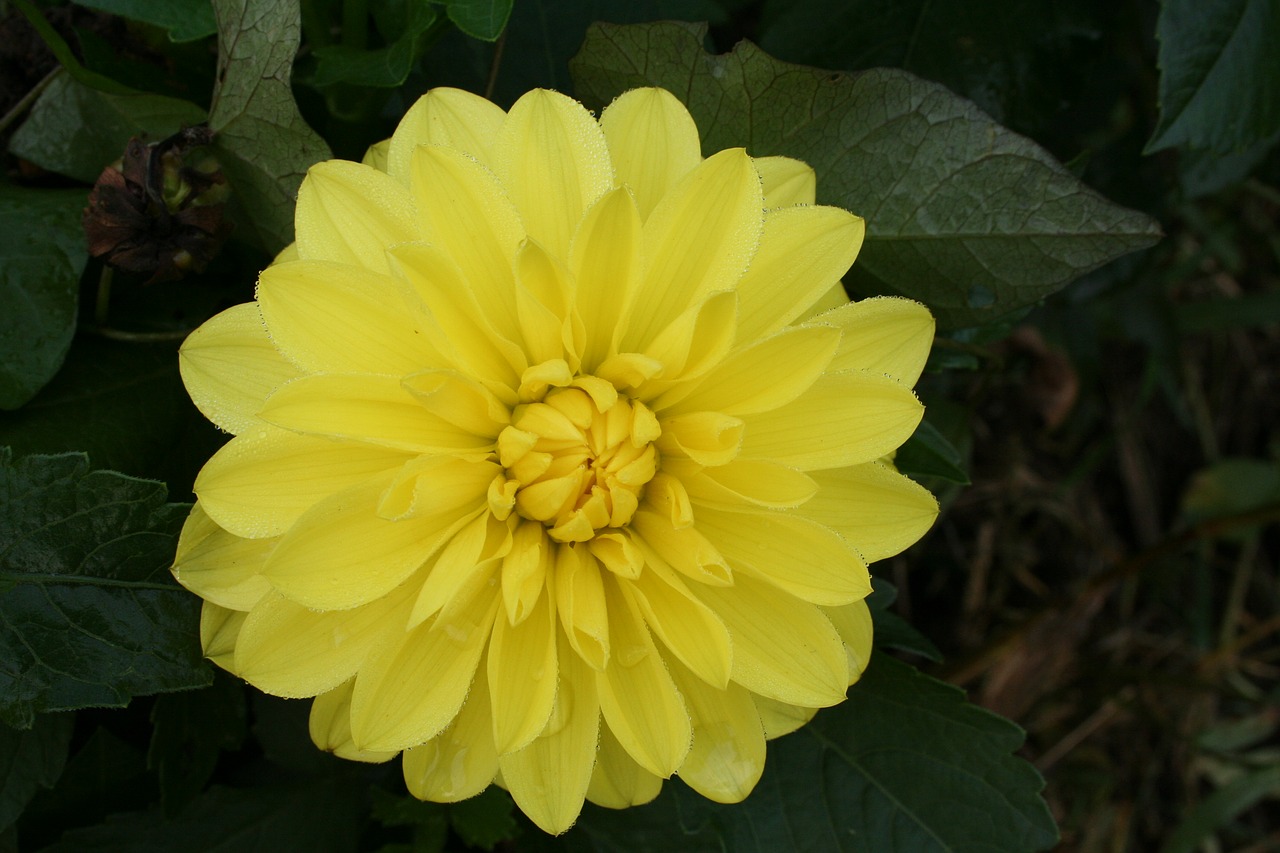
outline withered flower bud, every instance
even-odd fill
[[[191,272],[201,272],[220,249],[232,227],[222,216],[230,189],[208,147],[213,135],[206,126],[185,128],[164,141],[148,144],[135,137],[129,141],[122,159],[104,169],[90,194],[82,219],[90,253],[120,270],[149,275],[146,284],[176,280]]]

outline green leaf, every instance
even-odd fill
[[[376,820],[386,827],[410,827],[412,831],[412,843],[409,849],[416,853],[440,853],[444,850],[449,830],[449,822],[446,807],[442,804],[421,801],[411,796],[395,796],[383,788],[371,788],[372,806],[371,813]]]
[[[216,768],[220,752],[237,750],[247,733],[244,683],[219,670],[211,686],[202,690],[173,693],[160,696],[152,707],[151,719],[153,726],[147,764],[158,773],[162,806],[167,815],[173,815],[202,791]]]
[[[1234,780],[1213,793],[1188,814],[1166,841],[1160,853],[1192,853],[1200,848],[1202,842],[1267,796],[1280,796],[1280,766],[1272,766],[1250,772]]]
[[[9,143],[10,152],[45,169],[90,183],[96,181],[104,167],[121,157],[129,139],[135,135],[156,140],[167,138],[185,126],[202,123],[206,115],[201,108],[187,101],[146,93],[119,94],[103,92],[85,85],[65,73],[59,73],[34,104],[28,118],[14,134]]]
[[[75,331],[79,280],[88,256],[80,218],[86,194],[75,190],[28,190],[0,184],[0,305],[6,306],[0,313],[0,409],[13,409],[24,405],[55,375],[65,359]]]
[[[1157,27],[1160,72],[1159,97],[1160,118],[1146,149],[1151,152],[1175,146],[1210,149],[1220,155],[1244,150],[1280,133],[1280,53],[1274,49],[1275,34],[1280,31],[1280,7],[1272,0],[1163,0]]]
[[[174,497],[186,497],[197,470],[228,437],[214,429],[188,400],[180,380],[175,345],[125,343],[82,335],[73,341],[62,371],[26,405],[15,412],[0,412],[0,444],[12,447],[16,453],[58,453],[70,447],[84,451],[101,467],[168,482]]]
[[[934,426],[926,419],[919,426],[913,435],[896,453],[893,464],[903,473],[916,477],[936,477],[956,484],[967,485],[970,480],[963,466],[963,461],[959,450]]]
[[[867,604],[874,621],[874,642],[876,647],[895,649],[918,655],[933,662],[939,662],[944,658],[935,644],[898,614],[889,609],[898,596],[896,587],[882,578],[876,576],[873,580],[873,591],[867,599]]]
[[[416,2],[408,7],[408,18],[401,35],[385,47],[373,50],[360,50],[342,45],[321,46],[314,51],[317,61],[315,72],[307,82],[314,86],[321,87],[342,83],[360,86],[388,88],[399,86],[405,81],[417,60],[423,36],[436,21],[437,15],[429,6]]]
[[[499,788],[492,786],[479,795],[450,805],[448,810],[450,822],[454,830],[466,845],[491,851],[500,842],[514,838],[519,833],[519,827],[514,818],[514,804],[509,794]]]
[[[168,31],[170,39],[176,42],[192,41],[214,34],[217,28],[210,0],[73,0],[78,5],[155,26]]]
[[[68,756],[74,721],[73,714],[40,715],[29,730],[16,730],[0,724],[0,831],[12,825],[39,789],[53,787],[62,772]]]
[[[305,782],[260,785],[242,789],[214,786],[173,819],[165,819],[158,809],[113,815],[100,825],[66,832],[58,843],[46,848],[44,853],[78,853],[89,849],[98,853],[133,853],[144,850],[180,850],[186,853],[274,853],[298,850],[356,850],[365,803],[360,791],[340,778],[324,777]]]
[[[706,27],[656,23],[632,26],[592,25],[581,51],[571,64],[579,95],[589,107],[602,107],[623,90],[648,84],[666,87],[686,103],[702,132],[704,152],[745,145],[753,156],[785,154],[808,162],[818,172],[818,201],[846,208],[867,218],[867,239],[846,283],[858,295],[892,292],[928,303],[944,329],[982,325],[1040,300],[1084,274],[1128,252],[1152,245],[1160,235],[1157,224],[1145,215],[1116,206],[1082,184],[1036,144],[998,125],[974,106],[940,86],[890,68],[843,75],[779,62],[745,41],[728,54],[710,57],[701,48]]]
[[[513,0],[443,0],[449,19],[464,33],[472,38],[488,41],[495,41],[501,34],[507,23],[512,11]]]
[[[326,143],[303,121],[292,96],[290,81],[292,65],[300,40],[300,18],[297,0],[214,0],[219,30],[219,73],[208,124],[215,133],[214,147],[233,191],[233,201],[261,246],[273,254],[293,240],[293,212],[297,190],[308,166],[332,156]]]
[[[27,0],[11,0],[12,5],[24,16],[65,71],[84,85],[106,92],[128,94],[132,92],[130,88],[110,78],[87,69],[80,63],[72,49],[54,27],[52,27],[35,6]]]
[[[179,587],[167,571],[187,507],[165,502],[166,486],[107,471],[92,471],[84,454],[14,457],[9,448],[0,448],[0,647],[0,720],[14,727],[30,728],[36,713],[99,706],[125,706],[132,696],[194,688],[210,683],[211,671],[201,656],[197,638],[198,599]]]
[[[1280,462],[1260,459],[1233,458],[1218,461],[1198,471],[1191,479],[1182,498],[1182,514],[1185,521],[1191,524],[1253,512],[1280,502]],[[1246,538],[1256,532],[1266,521],[1260,520],[1257,524],[1231,530],[1225,536],[1236,539]]]

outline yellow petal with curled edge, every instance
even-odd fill
[[[739,337],[744,341],[770,334],[797,319],[845,275],[859,253],[865,234],[865,223],[861,218],[835,207],[816,206],[771,210],[766,214],[759,248],[737,286],[740,298]]]
[[[265,692],[288,698],[310,697],[332,689],[355,674],[371,650],[401,634],[409,603],[410,584],[402,584],[402,588],[353,610],[319,612],[310,610],[273,592],[260,601],[249,614],[240,632],[235,652],[235,667],[239,675]]]
[[[804,601],[822,605],[843,605],[863,598],[871,592],[869,572],[860,555],[833,530],[808,519],[783,511],[759,511],[728,512],[700,505],[697,510],[697,527],[729,562],[738,577],[745,573],[766,582]]]
[[[664,778],[669,777],[679,765],[689,749],[691,734],[688,712],[635,605],[618,586],[624,582],[609,578],[604,585],[609,614],[611,658],[605,670],[596,676],[603,717],[627,753],[645,769]]]
[[[477,450],[483,453],[492,445],[492,439],[476,435],[428,411],[402,386],[399,378],[372,374],[315,374],[297,378],[277,390],[263,406],[261,418],[269,423],[296,432],[358,441],[413,453],[426,453]]]
[[[478,578],[450,620],[439,616],[404,634],[400,642],[385,646],[367,659],[356,680],[351,710],[353,738],[358,748],[379,751],[411,748],[436,736],[455,719],[472,685],[482,653],[488,642],[500,600],[484,576]]]
[[[425,144],[445,146],[456,149],[486,165],[492,164],[489,152],[506,118],[503,110],[485,98],[459,89],[440,87],[428,91],[411,106],[399,123],[391,139],[387,154],[387,171],[404,185],[409,186],[412,155],[417,146]]]
[[[623,307],[639,284],[642,233],[642,222],[634,200],[624,187],[608,192],[587,211],[572,241],[569,258],[569,270],[576,282],[575,305],[584,333],[580,355],[583,373],[593,373],[615,350],[616,336],[627,322]]]
[[[309,716],[309,733],[314,744],[320,749],[345,759],[367,763],[383,763],[395,757],[398,752],[374,752],[358,750],[352,741],[350,729],[350,699],[355,679],[349,679],[337,687],[316,697],[312,704]]]
[[[762,459],[808,471],[853,465],[877,459],[894,450],[909,438],[923,417],[923,407],[909,388],[885,376],[858,371],[825,374],[807,391],[794,401],[774,411],[745,416],[745,435],[741,451],[743,458]]]
[[[875,297],[843,305],[807,321],[809,325],[830,325],[843,330],[842,340],[831,365],[833,370],[858,369],[887,375],[908,386],[913,386],[923,370],[934,337],[935,321],[928,309],[918,302],[894,297]]]
[[[207,601],[202,605],[200,625],[200,639],[205,656],[218,666],[234,674],[234,651],[239,631],[247,616],[246,612],[228,609]]]
[[[586,547],[581,545],[557,545],[554,574],[555,580],[556,609],[565,634],[572,648],[587,665],[598,671],[605,669],[610,657],[609,611],[606,602],[599,563]]]
[[[576,326],[569,314],[572,297],[569,274],[561,259],[551,255],[537,242],[530,240],[520,246],[516,261],[516,293],[517,311],[524,342],[524,348],[533,364],[569,358],[576,367],[581,344],[576,338]]]
[[[846,605],[835,607],[824,607],[823,611],[835,626],[844,643],[850,666],[850,684],[856,682],[867,667],[872,649],[873,637],[873,625],[871,615],[865,599]]]
[[[677,772],[680,778],[705,797],[721,803],[738,803],[751,792],[763,772],[766,752],[766,740],[763,726],[750,693],[739,684],[729,683],[723,690],[713,687],[676,662],[670,662],[671,673],[689,708],[693,724],[693,739],[690,751]]]
[[[721,619],[709,608],[689,591],[687,586],[668,567],[652,562],[639,577],[629,585],[619,584],[634,602],[648,627],[662,642],[675,658],[682,662],[700,679],[717,688],[723,688],[729,683],[732,655],[729,633]]]
[[[297,434],[265,424],[229,441],[208,461],[197,476],[194,489],[206,511],[221,527],[240,537],[260,539],[282,535],[308,508],[333,494],[372,477],[393,472],[411,457],[402,451]]]
[[[513,533],[513,544],[510,551],[503,559],[501,581],[506,618],[513,626],[526,619],[533,611],[546,586],[547,578],[554,564],[556,549],[547,536],[545,527],[539,522],[522,520],[518,522]]]
[[[730,354],[698,381],[674,388],[654,401],[655,408],[668,416],[697,411],[712,411],[735,415],[772,410],[790,402],[810,388],[827,367],[839,344],[839,334],[813,335],[816,329],[794,328],[784,330]]]
[[[843,701],[848,684],[848,664],[842,641],[832,624],[818,608],[779,591],[776,587],[750,577],[736,574],[734,587],[695,586],[692,591],[715,611],[726,624],[733,644],[733,664],[732,679],[753,692],[781,701],[813,707],[831,706]]]
[[[456,263],[495,328],[508,340],[516,340],[519,332],[516,314],[513,265],[517,248],[526,235],[516,210],[493,174],[478,163],[456,150],[434,146],[419,146],[412,155],[411,188],[419,211],[424,240],[447,253]]]
[[[809,474],[819,486],[818,494],[795,512],[840,532],[869,561],[876,561],[899,553],[914,543],[930,529],[939,512],[938,502],[928,490],[878,461],[860,465],[815,472]]]
[[[737,295],[731,291],[721,291],[707,295],[705,299],[689,308],[658,335],[645,354],[663,365],[663,370],[659,377],[640,386],[636,392],[637,398],[651,400],[664,390],[678,383],[682,384],[703,375],[720,363],[733,345],[737,306]]]
[[[743,442],[745,427],[741,419],[713,411],[701,411],[661,418],[662,434],[656,444],[661,452],[690,458],[699,464],[707,467],[727,464],[737,457]]]
[[[407,627],[412,628],[440,612],[474,581],[477,574],[491,575],[495,567],[489,561],[499,558],[485,551],[492,551],[496,540],[506,531],[506,523],[497,520],[489,513],[482,512],[476,515],[453,536],[430,565],[410,614]]]
[[[691,499],[697,504],[739,511],[761,508],[782,509],[800,506],[814,496],[819,486],[809,475],[791,468],[757,460],[737,459],[727,465],[703,469],[681,478]]]
[[[489,786],[498,770],[498,753],[494,746],[491,731],[492,704],[485,678],[477,677],[459,713],[446,728],[427,742],[404,751],[403,774],[409,791],[417,798],[433,802],[457,802],[476,795]]]
[[[814,205],[816,197],[816,174],[813,168],[802,161],[783,156],[753,157],[754,163],[761,177],[765,207],[770,208],[788,207],[798,205]]]
[[[669,91],[657,88],[640,88],[628,91],[616,98],[601,114],[600,121],[615,168],[618,183],[629,187],[635,198],[642,218],[647,218],[662,198],[702,161],[698,130],[687,110]]]
[[[793,705],[753,694],[752,699],[760,716],[765,732],[766,739],[771,740],[797,730],[809,722],[817,712],[816,708]]]
[[[401,295],[398,282],[389,276],[330,261],[299,261],[268,267],[260,276],[257,293],[259,305],[273,341],[284,355],[307,372],[363,372],[402,375],[434,365],[446,364],[445,357],[428,341],[426,312],[415,312]]]
[[[559,632],[557,654],[561,669],[560,686],[550,719],[541,735],[522,750],[500,756],[499,763],[502,779],[520,809],[544,831],[554,834],[563,833],[573,824],[581,810],[596,759],[600,714],[594,673],[570,647],[564,634]]]
[[[179,367],[183,382],[196,407],[214,424],[230,433],[237,434],[259,424],[257,414],[268,397],[279,387],[300,375],[300,371],[277,351],[268,336],[256,303],[245,303],[228,309],[208,320],[188,336],[179,350]]]
[[[270,584],[261,573],[265,560],[276,544],[276,539],[245,539],[229,533],[214,522],[197,501],[185,522],[180,535],[172,572],[179,583],[205,600],[230,609],[247,611],[271,590]]]
[[[722,555],[693,527],[675,528],[668,518],[658,513],[642,510],[634,514],[631,526],[641,535],[643,544],[653,551],[653,556],[646,556],[650,561],[661,560],[686,577],[704,584],[719,586],[729,586],[733,583],[732,572]]]
[[[688,308],[712,292],[732,289],[747,268],[757,247],[763,223],[763,206],[759,178],[750,159],[742,149],[729,149],[711,156],[687,175],[658,205],[643,227],[643,251],[648,263],[644,278],[627,308],[632,319],[621,339],[620,351],[644,352],[660,332]]]
[[[613,186],[613,170],[604,136],[597,122],[581,104],[558,92],[538,88],[521,96],[512,106],[493,147],[493,169],[519,212],[528,235],[543,244],[554,257],[566,259],[571,238],[585,210]]]
[[[383,274],[389,272],[385,250],[399,243],[421,240],[414,200],[406,187],[386,174],[372,167],[344,160],[330,160],[311,166],[299,189],[295,218],[296,241],[299,259],[350,264]]]
[[[469,518],[462,510],[389,522],[378,514],[377,507],[387,484],[385,480],[370,480],[335,494],[309,509],[284,536],[264,565],[263,574],[286,596],[304,606],[322,610],[343,610],[366,604],[392,591],[419,568]]]
[[[402,380],[402,387],[411,394],[433,415],[452,422],[473,435],[494,439],[510,421],[509,409],[482,384],[456,371],[448,370],[430,370],[411,374]]]
[[[499,753],[514,752],[526,746],[543,731],[552,711],[559,673],[556,654],[557,627],[553,599],[549,596],[540,596],[526,619],[513,626],[503,613],[496,619],[488,656],[487,679],[494,704],[492,736]]]
[[[662,779],[642,767],[629,755],[606,724],[601,730],[596,763],[585,797],[594,804],[608,808],[619,809],[650,802],[661,792]]]

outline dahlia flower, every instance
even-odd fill
[[[868,563],[899,552],[925,532],[938,511],[931,495],[882,460],[911,435],[923,412],[912,391],[932,340],[933,318],[921,304],[891,297],[848,303],[839,284],[863,241],[863,220],[841,209],[814,205],[814,172],[801,162],[728,149],[703,159],[695,123],[674,96],[658,88],[628,91],[595,118],[575,100],[551,91],[530,91],[508,111],[460,90],[438,89],[423,96],[365,163],[327,161],[311,168],[298,195],[295,245],[261,274],[255,300],[212,317],[181,348],[182,377],[198,408],[233,437],[201,470],[173,572],[204,601],[200,635],[208,657],[262,690],[283,697],[313,697],[310,728],[315,744],[349,760],[386,761],[401,753],[407,789],[422,800],[458,801],[499,783],[544,831],[564,832],[587,800],[613,808],[648,802],[672,774],[715,801],[741,801],[762,775],[766,740],[801,727],[819,708],[840,703],[869,660]]]

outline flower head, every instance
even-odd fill
[[[180,581],[205,599],[201,638],[211,659],[273,695],[315,698],[310,731],[318,746],[354,760],[384,761],[401,752],[408,789],[425,800],[459,801],[497,781],[541,828],[560,833],[575,821],[585,799],[615,808],[650,800],[672,773],[715,801],[741,801],[762,773],[766,740],[799,727],[819,708],[839,703],[868,660],[871,632],[867,562],[900,552],[931,525],[937,506],[927,492],[880,461],[912,434],[923,412],[912,392],[932,339],[933,319],[920,304],[896,298],[847,303],[839,284],[862,244],[863,221],[844,210],[814,205],[814,172],[798,161],[725,150],[703,160],[694,121],[670,93],[650,88],[624,93],[596,119],[574,100],[548,90],[527,93],[508,112],[462,91],[437,89],[422,97],[365,164],[331,160],[311,168],[298,196],[295,249],[261,274],[256,301],[224,311],[193,333],[182,349],[182,375],[197,406],[234,437],[202,470],[174,570]]]

